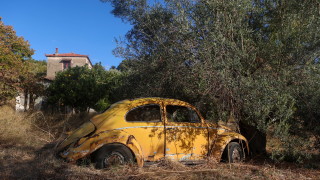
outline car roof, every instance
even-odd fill
[[[166,103],[176,105],[182,105],[193,106],[188,103],[180,100],[167,98],[153,97],[148,97],[144,98],[141,98],[129,99],[121,101],[121,104],[131,104],[129,105],[133,106],[141,104],[156,103]]]

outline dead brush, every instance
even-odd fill
[[[92,113],[88,114],[89,113],[71,114],[59,114],[61,113],[53,114],[47,114],[40,111],[36,111],[38,112],[33,112],[28,114],[28,118],[30,118],[35,128],[47,134],[50,138],[50,142],[54,141],[58,142],[64,139],[67,135],[69,133],[81,126],[84,122],[89,121],[90,118],[96,114]]]
[[[43,141],[48,142],[51,140],[46,138],[42,132],[39,133],[37,129],[36,131],[33,125],[32,119],[28,118],[27,117],[25,113],[16,113],[14,109],[8,106],[1,106],[0,109],[0,139],[3,141],[9,142],[13,142],[16,144],[24,144],[32,146],[36,146],[44,143],[41,142]]]
[[[7,105],[3,105],[5,106],[0,106],[0,139],[3,143],[4,141],[8,142],[20,143],[31,146],[39,146],[56,141],[62,140],[67,131],[71,131],[77,128],[84,122],[89,120],[92,116],[92,114],[78,114],[74,115],[70,114],[46,114],[40,111],[26,112],[16,112],[15,109]]]
[[[29,120],[33,127],[39,131],[40,131],[47,135],[46,136],[44,140],[47,140],[48,143],[52,142],[55,138],[55,135],[53,134],[51,124],[49,124],[48,120],[45,116],[41,111],[37,111],[26,115],[27,119],[29,119]]]
[[[189,170],[191,169],[187,166],[177,161],[173,161],[169,159],[165,158],[163,159],[160,160],[160,161],[153,165],[153,167],[162,168],[160,169],[175,171],[184,171]]]
[[[144,174],[144,169],[137,166],[133,164],[129,163],[124,165],[111,167],[107,169],[101,170],[103,173],[103,174],[112,179],[122,179],[125,177],[136,176],[142,174]]]
[[[216,169],[218,166],[219,161],[218,161],[214,158],[208,157],[205,163],[200,164],[196,167],[198,167],[202,169]]]
[[[1,106],[0,109],[0,137],[6,137],[6,139],[15,138],[17,138],[25,134],[26,131],[30,128],[29,124],[25,121],[21,120],[24,118],[21,116],[17,115],[11,107],[7,106]]]

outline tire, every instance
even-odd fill
[[[123,145],[113,144],[109,145],[106,145],[97,150],[97,151],[95,154],[94,161],[95,159],[95,168],[98,169],[103,169],[118,165],[123,165],[130,162],[133,162],[134,157],[130,149]]]
[[[223,156],[223,160],[230,163],[235,163],[242,162],[244,159],[244,155],[243,150],[240,145],[240,144],[236,142],[233,142],[229,143],[224,151]]]

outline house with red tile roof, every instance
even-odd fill
[[[47,60],[47,75],[42,83],[46,86],[48,86],[52,80],[54,80],[57,72],[65,70],[72,67],[89,65],[87,66],[91,69],[92,68],[92,64],[88,55],[84,55],[72,53],[67,53],[59,54],[58,49],[57,47],[56,50],[55,54],[46,54]],[[29,109],[30,101],[30,94],[27,94],[27,96],[23,93],[19,93],[19,94],[16,98],[16,111],[24,111],[28,109]],[[43,104],[45,101],[43,97],[38,97],[34,102],[34,109],[39,110],[43,108]]]
[[[87,65],[90,69],[92,68],[92,64],[88,55],[84,55],[72,53],[64,53],[60,54],[58,51],[58,48],[56,48],[56,52],[53,54],[48,54],[44,55],[47,57],[47,74],[46,79],[50,80],[54,80],[57,72],[62,71],[66,69],[78,66],[82,66]]]

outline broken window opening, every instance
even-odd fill
[[[161,115],[160,106],[155,104],[147,104],[149,105],[145,105],[137,107],[129,111],[126,116],[126,121],[133,122],[160,122],[161,120]]]

